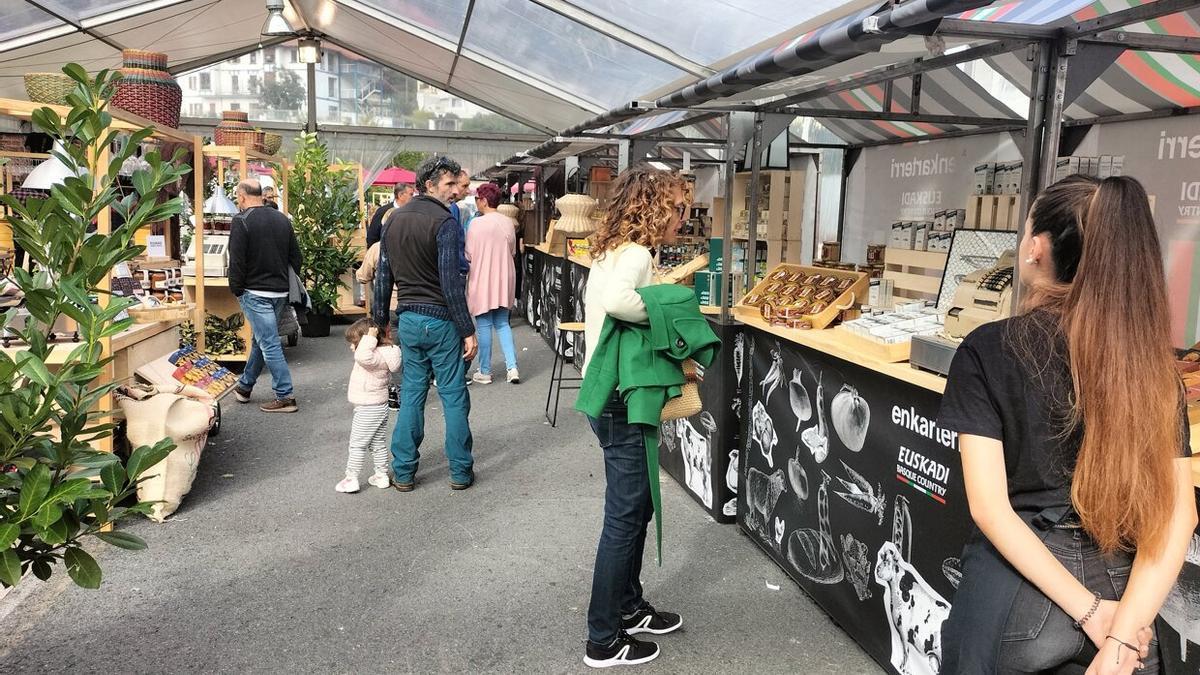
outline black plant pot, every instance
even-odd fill
[[[330,335],[330,328],[333,316],[332,311],[327,310],[324,312],[318,312],[314,311],[307,314],[307,323],[301,325],[301,334],[305,337],[326,337]]]

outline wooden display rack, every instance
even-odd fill
[[[813,330],[820,330],[827,327],[841,316],[843,312],[851,309],[867,300],[869,288],[869,278],[865,273],[820,268],[784,263],[770,269],[764,280],[760,282],[743,297],[733,309],[735,316],[744,321],[751,318],[763,319],[760,306],[746,304],[746,299],[751,295],[769,295],[767,290],[773,283],[782,283],[773,278],[779,273],[797,273],[808,276],[815,275],[851,280],[851,285],[828,302],[824,310],[808,318]],[[780,305],[779,309],[784,309],[788,305]]]
[[[367,213],[367,188],[364,184],[364,179],[361,165],[357,163],[333,164],[330,168],[335,170],[346,169],[353,169],[357,177],[357,190],[360,212],[360,218],[352,238],[352,245],[356,250],[360,263],[366,252],[366,231],[369,220]],[[353,271],[347,271],[342,275],[341,280],[344,285],[338,288],[338,306],[335,310],[335,316],[357,317],[366,316],[368,312],[365,305],[360,305],[355,302],[353,289],[356,283]]]
[[[1002,194],[1000,195],[973,195],[967,199],[965,229],[971,229],[1017,231],[1020,225],[1020,195],[1014,194]]]
[[[136,325],[117,335],[100,339],[101,359],[114,358],[105,367],[98,380],[99,385],[128,377],[154,352],[163,348],[169,343],[178,346],[178,321]],[[161,126],[154,122],[126,111],[110,107],[107,112],[112,116],[111,129],[132,132],[147,128],[153,129],[152,137],[193,144],[195,163],[200,164],[202,142],[200,138],[178,130]],[[0,116],[29,121],[36,110],[49,107],[65,120],[70,114],[69,107],[12,99],[0,99]],[[64,343],[54,347],[51,353],[51,365],[61,365],[76,347],[77,343]],[[111,234],[111,208],[104,208],[96,218],[96,232],[103,235]],[[203,172],[193,169],[196,214],[200,214],[202,207]],[[106,275],[97,285],[100,306],[108,305],[111,279]],[[115,410],[112,393],[101,398],[97,405],[97,412],[106,415]],[[112,451],[112,436],[94,441],[94,446],[103,451]],[[99,153],[98,165],[107,166],[111,152],[106,148]],[[196,308],[197,316],[202,316],[203,306],[201,301]],[[14,353],[22,348],[12,347],[5,349],[6,353]],[[101,176],[95,176],[96,188],[100,185]],[[11,189],[11,181],[4,186]]]
[[[783,262],[800,263],[803,249],[801,225],[805,206],[804,194],[806,175],[804,171],[762,170],[759,177],[760,182],[770,186],[766,201],[760,198],[759,211],[767,213],[767,221],[758,223],[758,239],[767,242],[767,267],[771,268]],[[734,177],[732,197],[734,227],[729,229],[735,240],[748,240],[747,234],[743,234],[738,226],[741,212],[749,208],[749,193],[752,174],[748,172],[739,172]],[[714,237],[718,229],[718,213],[721,219],[720,230],[725,231],[723,199],[714,199],[713,223]]]
[[[883,278],[894,281],[894,295],[915,301],[936,300],[939,292],[941,281],[947,263],[948,253],[898,249],[889,247],[885,252]]]

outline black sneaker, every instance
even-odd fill
[[[645,633],[657,635],[664,635],[675,631],[682,627],[682,619],[678,614],[657,611],[648,602],[644,607],[628,617],[622,617],[622,629],[630,635]]]
[[[588,640],[584,660],[585,665],[594,668],[605,668],[615,666],[644,664],[653,660],[659,656],[660,652],[658,645],[652,642],[640,641],[632,637],[627,632],[621,631],[616,639],[610,644],[606,646],[597,645]]]
[[[249,403],[251,399],[251,391],[242,387],[239,385],[235,385],[234,392],[236,400],[240,403]]]

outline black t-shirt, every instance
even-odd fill
[[[1009,497],[1017,513],[1036,513],[1050,506],[1070,505],[1071,478],[1082,438],[1082,428],[1068,425],[1074,395],[1066,344],[1054,317],[1046,312],[1035,312],[1010,319],[986,324],[970,333],[959,348],[952,363],[939,417],[939,426],[959,433],[995,439],[1003,442]],[[1180,457],[1190,456],[1189,432],[1186,413],[1181,411]]]

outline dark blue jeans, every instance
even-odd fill
[[[239,380],[240,386],[247,390],[252,390],[265,365],[271,374],[273,391],[277,399],[287,399],[293,397],[293,386],[289,370],[278,333],[278,322],[288,303],[287,297],[273,298],[258,296],[246,290],[238,299],[246,320],[251,326],[253,333],[253,342],[245,369]]]
[[[431,377],[436,378],[438,394],[442,403],[446,427],[445,449],[452,482],[469,484],[473,479],[473,440],[469,425],[470,399],[465,379],[466,363],[463,359],[463,342],[453,322],[426,316],[413,312],[404,312],[399,315],[397,332],[403,356],[401,405],[391,444],[393,477],[396,483],[412,483],[420,458],[419,449],[424,437],[425,408]]]
[[[603,527],[598,546],[593,576],[592,592],[588,612],[588,640],[606,646],[616,638],[621,627],[622,616],[632,614],[645,605],[640,577],[648,526],[653,516],[653,507],[650,494],[646,454],[641,428],[628,424],[626,408],[620,402],[610,402],[599,419],[589,417],[589,421],[603,451],[607,484],[605,498]]]
[[[1083,631],[1074,627],[1072,619],[1032,584],[1023,580],[1012,605],[1002,637],[1000,652],[1000,673],[1050,672],[1083,674],[1097,653],[1097,649]],[[1124,593],[1132,565],[1132,554],[1124,552],[1106,558],[1087,534],[1081,528],[1056,526],[1047,536],[1044,543],[1053,555],[1089,590],[1100,594],[1104,600],[1119,600]],[[1160,672],[1159,654],[1156,642],[1151,645],[1149,656],[1142,660],[1146,667],[1136,672],[1154,675]]]

